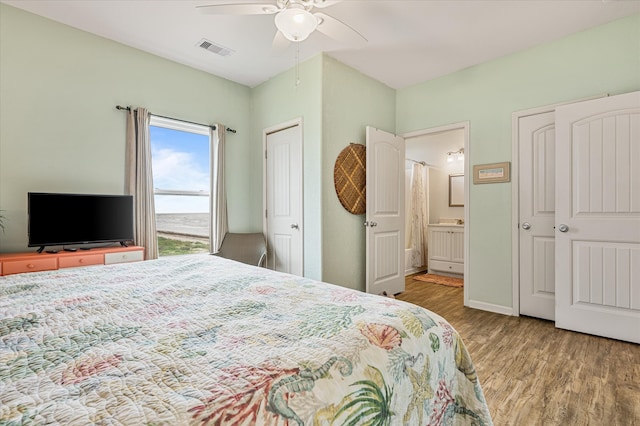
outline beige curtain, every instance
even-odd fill
[[[126,177],[127,193],[134,196],[134,228],[135,244],[145,248],[145,259],[158,259],[158,245],[157,241],[151,152],[149,128],[149,112],[143,108],[132,109],[127,113],[126,158]]]
[[[411,204],[412,208],[411,221],[411,240],[412,256],[411,263],[413,267],[419,267],[427,265],[427,233],[428,217],[426,195],[423,182],[424,176],[424,166],[417,163],[413,165],[412,173],[411,192]]]
[[[226,128],[222,125],[216,125],[214,129],[210,128],[210,138],[212,142],[211,157],[212,170],[211,177],[210,218],[210,252],[213,254],[217,253],[228,230],[227,206],[225,184],[225,140]]]

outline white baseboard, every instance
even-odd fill
[[[485,311],[501,314],[511,316],[513,315],[513,311],[512,307],[497,305],[489,303],[478,301],[473,300],[469,300],[467,305],[468,307]]]

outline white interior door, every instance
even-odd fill
[[[640,91],[627,94],[559,107],[556,114],[556,327],[633,342],[640,343]]]
[[[519,196],[519,275],[520,314],[550,320],[555,320],[555,234],[554,230],[555,204],[555,113],[553,111],[518,118],[519,184],[518,192]]]
[[[266,200],[267,259],[267,268],[300,276],[303,276],[303,260],[302,179],[302,143],[301,126],[297,124],[290,127],[266,134],[266,158],[265,162],[266,176],[265,196]]]
[[[384,292],[388,294],[396,294],[404,291],[404,255],[405,185],[404,170],[405,142],[404,138],[367,126],[366,131],[366,142],[367,150],[366,167],[367,171],[366,184],[367,191],[366,202],[366,289],[368,293],[380,294]]]

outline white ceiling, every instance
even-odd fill
[[[368,39],[368,43],[359,45],[344,45],[317,32],[301,43],[291,45],[285,52],[273,53],[270,46],[276,30],[272,15],[234,16],[206,15],[197,10],[195,6],[218,3],[246,3],[251,1],[181,0],[0,0],[7,4],[245,85],[253,87],[286,70],[295,66],[297,46],[301,62],[323,51],[336,59],[393,88],[402,88],[540,44],[635,13],[640,13],[640,0],[479,0],[461,1],[345,0],[321,11],[347,23]],[[223,58],[196,46],[202,37],[235,51],[232,55]],[[275,3],[275,0],[254,0],[255,3]]]

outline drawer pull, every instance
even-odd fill
[[[26,268],[32,269],[36,266],[30,263],[26,265],[28,267]]]
[[[82,257],[80,260],[79,258],[79,263],[84,263],[84,259]]]

